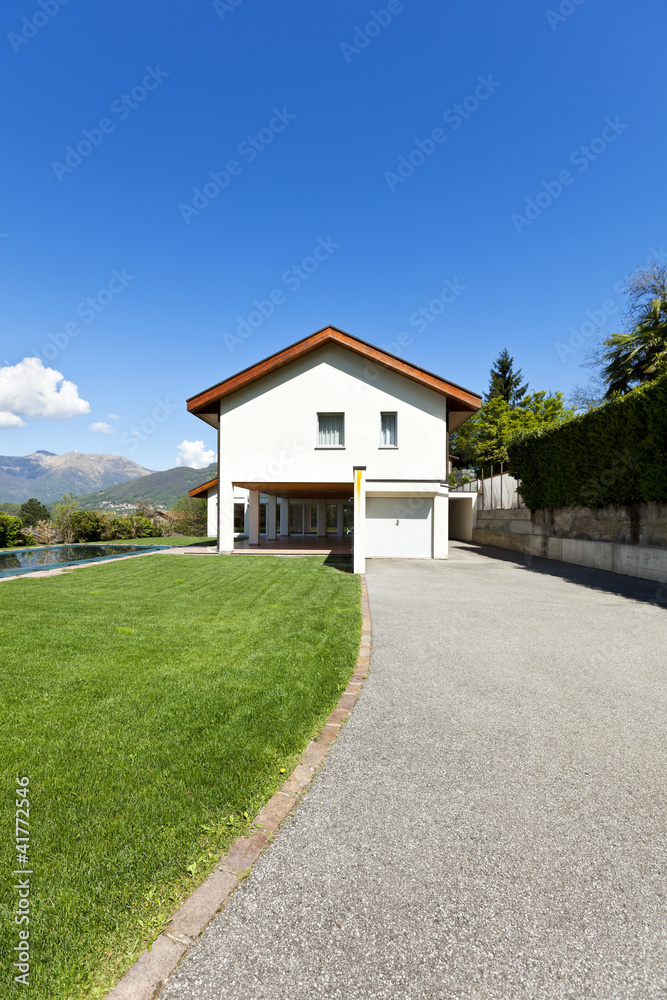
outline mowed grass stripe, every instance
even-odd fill
[[[30,775],[32,868],[31,997],[100,997],[159,931],[177,904],[203,879],[240,830],[278,786],[334,706],[355,666],[360,634],[359,580],[310,558],[292,559],[158,555],[80,569],[53,578],[11,580],[0,585],[0,754],[5,824],[0,852],[5,873],[13,869],[14,782],[18,774]],[[23,996],[26,988],[13,984],[14,896],[10,881],[3,879],[0,997]]]

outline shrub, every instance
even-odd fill
[[[54,544],[58,539],[58,534],[52,523],[47,520],[40,520],[34,527],[34,536],[39,543],[47,545]]]
[[[181,535],[197,537],[205,537],[207,529],[207,501],[203,499],[192,498],[185,494],[178,502],[170,514],[170,532]]]
[[[22,528],[22,523],[20,518],[2,513],[0,513],[0,548],[7,548],[13,547],[17,544]]]
[[[667,374],[558,427],[543,429],[517,436],[509,444],[510,473],[521,480],[520,494],[531,510],[542,508],[552,509],[577,505],[596,507],[608,504],[621,505],[642,501],[658,503],[667,502]]]
[[[105,525],[105,519],[103,515],[96,511],[88,511],[78,510],[71,513],[70,523],[72,535],[72,541],[77,542],[86,542],[99,541],[102,537]]]
[[[62,501],[58,503],[54,506],[53,517],[54,524],[64,542],[72,542],[74,531],[72,521],[74,513],[78,511],[78,503],[71,492],[63,496]]]
[[[104,536],[104,540],[125,540],[133,538],[132,520],[128,517],[112,517],[105,523]]]
[[[142,515],[138,513],[134,513],[130,519],[132,527],[132,537],[136,538],[145,537],[160,537],[162,533],[161,529],[154,524],[149,517]]]

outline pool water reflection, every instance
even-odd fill
[[[35,548],[27,550],[13,550],[9,552],[0,552],[0,577],[71,565],[145,552],[157,551],[163,546],[147,546],[108,544],[73,544],[54,547]]]

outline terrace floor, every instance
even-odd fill
[[[273,540],[261,539],[259,545],[251,545],[248,540],[239,541],[235,542],[234,553],[248,555],[252,554],[261,555],[300,555],[304,554],[313,556],[324,555],[349,555],[352,551],[352,541],[350,537],[320,537],[288,536]]]

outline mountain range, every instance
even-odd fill
[[[151,471],[128,459],[118,455],[96,454],[85,454],[75,451],[59,455],[45,451],[38,451],[22,457],[0,456],[0,502],[21,503],[34,496],[45,504],[61,499],[62,495],[71,492],[75,494],[85,493],[150,475]]]
[[[103,490],[76,497],[81,509],[105,511],[120,511],[132,509],[137,501],[142,501],[164,510],[170,510],[191,489],[216,477],[217,473],[217,464],[212,464],[205,468],[177,467],[161,472],[155,472],[138,479],[111,486]]]

